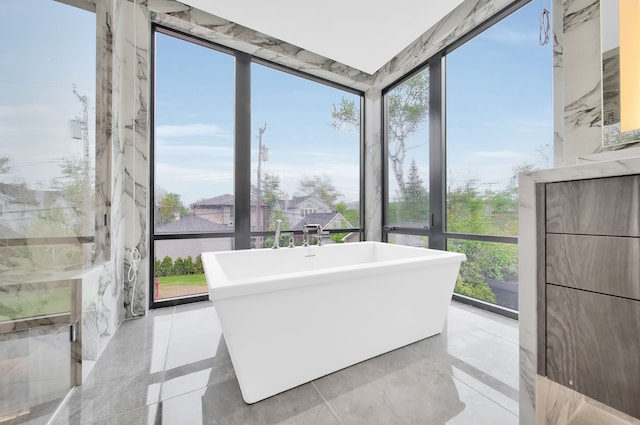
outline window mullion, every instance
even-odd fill
[[[251,169],[251,57],[245,53],[236,52],[235,81],[235,165],[234,169],[235,177],[235,231],[236,235],[235,249],[247,249],[251,247],[250,241],[251,223],[251,174],[247,171]]]
[[[429,235],[429,248],[438,249],[444,250],[446,248],[445,239],[443,235],[446,205],[444,192],[445,168],[445,146],[444,103],[445,99],[444,86],[444,75],[443,71],[444,56],[440,54],[432,58],[429,64],[430,75],[429,117],[430,121],[429,130],[429,147],[430,151],[429,158],[430,163],[429,172],[429,200],[431,219],[431,225]]]

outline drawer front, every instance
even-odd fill
[[[640,300],[640,238],[606,237],[576,235],[548,234],[546,241],[546,282],[549,283]]]
[[[640,301],[632,300],[552,285],[547,285],[547,343],[546,347],[547,361],[547,375],[550,379],[635,417],[640,418],[640,334]]]
[[[640,236],[640,175],[565,182],[550,183],[546,185],[546,231],[552,233],[588,234],[595,235],[624,236]]]

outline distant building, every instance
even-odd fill
[[[284,217],[291,226],[301,222],[306,217],[313,214],[324,214],[335,213],[334,209],[320,198],[314,195],[306,195],[308,196],[294,197],[290,200],[286,199],[279,199],[274,206],[274,211],[283,213]]]
[[[277,200],[270,211],[263,210],[259,212],[255,201],[251,201],[251,216],[252,230],[263,230],[257,227],[269,228],[269,223],[265,223],[261,226],[259,226],[260,219],[257,217],[270,217],[272,213],[279,212],[289,225],[295,225],[308,215],[313,214],[335,213],[334,209],[320,198],[314,195],[309,195],[305,196],[295,197],[291,199],[281,199]],[[225,194],[219,196],[199,201],[191,204],[190,206],[195,216],[220,224],[233,225],[235,206],[234,196],[229,194]]]
[[[233,225],[235,206],[234,196],[229,194],[226,194],[195,202],[190,205],[194,215],[209,221],[223,225]]]
[[[294,226],[289,230],[302,230],[304,224],[320,224],[324,230],[347,228],[354,227],[339,212],[330,212],[328,213],[314,213],[308,214],[304,217]]]

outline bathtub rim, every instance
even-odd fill
[[[401,270],[409,270],[427,266],[432,267],[444,264],[466,262],[465,254],[441,250],[389,244],[383,242],[363,241],[351,243],[350,245],[365,244],[382,246],[387,245],[397,249],[421,251],[427,251],[428,255],[398,259],[392,259],[374,262],[360,263],[354,265],[330,267],[300,272],[283,273],[267,276],[258,276],[241,279],[228,279],[218,264],[210,264],[218,254],[229,255],[249,255],[257,250],[246,250],[207,252],[202,253],[203,266],[211,301],[215,302],[226,299],[249,296],[272,292],[304,288],[310,286],[330,283],[327,278],[332,275],[339,275],[341,280],[356,277],[365,277],[382,273],[391,273]],[[335,246],[331,245],[326,247],[320,246],[313,246],[304,248],[298,247],[293,249],[307,249],[320,251]],[[217,274],[214,282],[212,273]]]

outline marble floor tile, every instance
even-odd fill
[[[407,349],[399,349],[324,377],[314,382],[317,387],[344,425],[369,424],[443,424],[460,413],[466,407],[458,395],[450,366],[435,363],[423,358]]]
[[[447,425],[486,425],[490,424],[501,425],[518,425],[519,422],[518,415],[506,409],[489,399],[484,395],[455,378],[454,382],[459,399],[466,406],[459,414],[447,421]]]
[[[517,357],[517,322],[456,303],[451,304],[447,325],[443,333],[357,364],[251,405],[244,403],[215,310],[209,301],[196,304],[152,311],[145,317],[123,323],[95,367],[87,382],[75,390],[55,420],[54,425],[113,424],[146,424],[305,425],[448,424],[509,425],[517,423],[517,385],[517,367],[512,369],[508,362]]]
[[[461,322],[482,329],[487,332],[492,334],[499,338],[507,340],[517,344],[519,343],[519,321],[487,311],[470,305],[459,303],[455,303],[456,308],[450,309],[449,313],[449,317],[456,322]]]
[[[478,322],[471,324],[451,318],[447,323],[447,350],[449,354],[514,388],[518,388],[519,383],[518,378],[519,363],[518,358],[518,342],[503,338],[497,335],[478,326]],[[486,327],[491,328],[488,323]]]
[[[173,323],[171,331],[171,337],[168,348],[165,369],[171,369],[213,357],[211,354],[216,352],[222,336],[222,331],[214,308],[211,303],[206,303],[204,308],[197,309],[193,309],[183,312],[177,309],[174,315]]]

